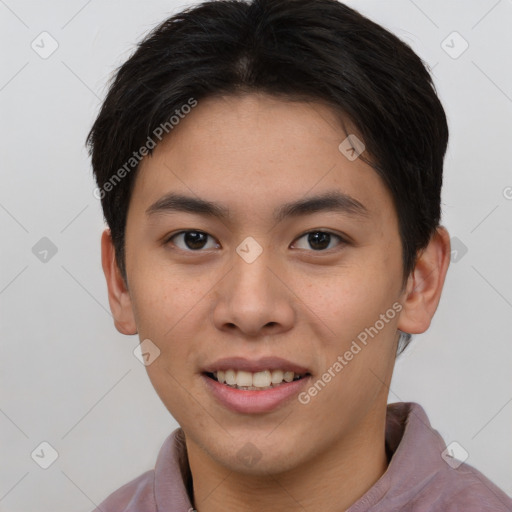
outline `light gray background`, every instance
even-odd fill
[[[120,335],[113,326],[100,261],[100,236],[103,226],[100,204],[93,196],[94,185],[84,141],[104,94],[110,73],[130,55],[134,45],[151,27],[187,3],[170,1],[70,0],[0,0],[2,64],[0,68],[1,158],[0,221],[3,244],[0,265],[0,309],[2,338],[0,416],[2,447],[0,470],[0,510],[4,512],[89,511],[112,491],[152,467],[164,438],[177,426],[153,390],[144,368],[132,353],[139,339]],[[512,236],[512,174],[511,170],[512,98],[512,1],[353,0],[348,3],[403,38],[433,69],[436,85],[450,121],[451,137],[446,163],[442,222],[468,249],[466,254],[459,252],[450,268],[440,307],[430,330],[416,339],[396,365],[389,400],[420,402],[447,443],[456,441],[469,452],[468,461],[512,496]],[[45,440],[57,450],[59,458],[45,471],[35,463],[30,454]],[[455,30],[469,43],[469,48],[455,60],[440,45]],[[44,264],[31,249],[43,237],[48,237],[59,251]],[[51,41],[38,36],[45,30],[58,42],[58,49],[45,60],[31,48],[32,40],[48,51]],[[463,47],[452,35],[445,44],[452,55]]]

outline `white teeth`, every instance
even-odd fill
[[[265,389],[282,384],[284,382],[288,383],[302,376],[291,371],[275,370],[265,370],[252,373],[247,371],[230,369],[225,371],[220,370],[214,373],[214,377],[221,383],[234,387],[246,389]]]
[[[226,384],[231,385],[236,385],[236,374],[234,370],[227,370],[225,373],[225,380]]]
[[[249,387],[253,385],[253,377],[252,373],[245,371],[238,371],[236,377],[236,382],[237,386],[242,387]]]
[[[270,386],[271,382],[271,375],[270,371],[266,370],[268,371],[263,371],[257,372],[252,375],[252,385],[259,388],[266,387]]]
[[[294,372],[289,371],[285,371],[284,374],[283,378],[286,382],[290,382],[293,381],[294,377]]]
[[[283,371],[281,370],[274,370],[272,371],[271,380],[272,384],[278,384],[282,382],[283,380]]]

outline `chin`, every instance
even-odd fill
[[[208,450],[213,459],[219,464],[236,473],[255,476],[266,476],[286,472],[296,467],[301,463],[298,453],[304,453],[297,449],[297,443],[293,441],[293,437],[288,436],[289,445],[282,439],[274,439],[270,443],[266,433],[261,436],[261,440],[250,436],[238,439],[231,439],[226,446],[215,443],[213,450]]]

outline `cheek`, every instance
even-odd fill
[[[146,366],[148,376],[159,397],[180,424],[186,423],[186,411],[190,410],[190,393],[194,393],[190,383],[191,375],[196,371],[195,362],[201,342],[205,337],[200,331],[204,322],[206,302],[204,297],[211,285],[207,276],[202,280],[192,279],[176,272],[159,272],[153,266],[146,273],[142,272],[133,281],[132,290],[134,309],[140,340],[150,339],[158,348],[159,354],[150,365]]]
[[[165,272],[159,272],[157,267],[149,266],[147,272],[142,272],[133,279],[132,290],[132,302],[140,340],[150,339],[160,350],[159,357],[146,369],[156,388],[162,379],[166,386],[179,385],[166,373],[170,373],[181,381],[188,374],[193,371],[194,354],[197,354],[198,347],[205,338],[201,331],[206,324],[205,319],[208,315],[207,293],[213,284],[208,276],[198,279],[168,268]]]
[[[160,339],[164,339],[172,332],[178,330],[186,317],[193,314],[209,287],[207,275],[201,280],[189,276],[184,272],[177,271],[171,268],[159,268],[158,264],[146,264],[143,268],[140,264],[139,271],[132,280],[130,287],[135,316],[140,327],[139,332],[143,331],[143,335]]]
[[[364,278],[347,278],[326,288],[322,303],[317,306],[320,317],[335,334],[318,340],[319,344],[316,350],[323,355],[319,360],[321,372],[316,379],[327,380],[326,392],[318,393],[317,408],[331,411],[341,421],[347,409],[358,410],[371,404],[382,390],[394,360],[394,344],[398,319],[398,311],[392,307],[395,303],[392,284],[386,279],[377,280],[368,275]],[[345,406],[340,409],[340,402]]]
[[[310,310],[315,313],[319,321],[325,325],[330,333],[328,339],[333,340],[336,345],[342,340],[348,341],[355,337],[366,328],[372,326],[392,305],[398,294],[398,286],[400,278],[399,269],[392,269],[389,261],[387,271],[381,261],[363,263],[361,258],[361,264],[332,271],[314,279],[304,275],[297,283],[301,290],[301,297]]]

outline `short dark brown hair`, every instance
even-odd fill
[[[117,71],[101,109],[87,140],[105,219],[111,230],[118,265],[126,281],[124,243],[128,208],[142,148],[150,155],[155,145],[154,135],[163,126],[172,127],[171,117],[179,117],[185,106],[210,96],[251,92],[263,92],[286,99],[324,102],[351,121],[363,138],[370,164],[381,177],[392,195],[398,218],[403,252],[403,270],[404,282],[414,267],[418,252],[427,246],[440,221],[443,163],[448,141],[447,120],[427,67],[409,46],[387,30],[337,0],[218,0],[205,2],[188,8],[164,21],[141,42],[134,53]]]

